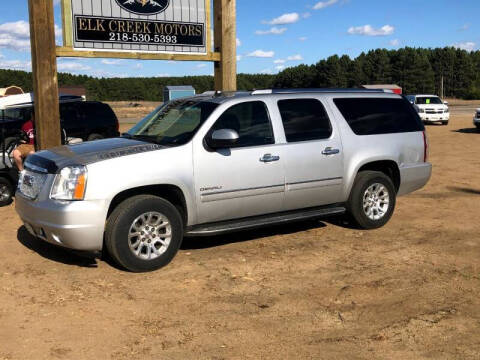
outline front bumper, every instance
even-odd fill
[[[437,114],[433,114],[419,113],[421,119],[425,122],[434,122],[449,121],[450,119],[450,113]]]
[[[34,236],[50,243],[75,250],[86,251],[98,251],[102,250],[103,244],[103,239],[106,217],[106,202],[102,200],[92,201],[63,202],[51,200],[33,201],[26,198],[21,194],[17,192],[16,197],[16,210],[28,231]]]

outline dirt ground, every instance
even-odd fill
[[[226,236],[187,240],[171,265],[157,272],[148,274],[129,274],[102,260],[84,258],[33,239],[22,226],[12,206],[0,209],[1,226],[0,241],[0,359],[352,359],[480,359],[480,134],[472,129],[473,107],[452,110],[453,117],[449,127],[429,126],[430,158],[435,167],[432,180],[423,191],[399,199],[396,214],[385,228],[374,231],[358,231],[339,221],[313,221]]]

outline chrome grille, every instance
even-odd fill
[[[27,169],[21,175],[19,181],[19,190],[22,194],[28,198],[32,199],[36,199],[41,191],[47,179],[48,174],[35,172],[31,171]]]

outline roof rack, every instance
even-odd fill
[[[251,95],[274,94],[280,94],[303,93],[392,93],[391,90],[378,89],[344,88],[301,88],[297,89],[272,89],[256,90],[252,91]]]

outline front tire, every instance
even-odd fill
[[[126,200],[113,211],[107,222],[105,237],[105,243],[108,253],[119,265],[132,272],[150,272],[161,268],[170,263],[178,251],[183,239],[183,225],[182,218],[175,206],[163,199],[152,195],[139,195]]]
[[[0,207],[6,206],[10,204],[11,204],[13,195],[14,193],[14,189],[10,181],[2,177],[1,179],[0,177]]]
[[[449,124],[449,121],[442,121],[442,125],[444,125],[445,126]]]
[[[396,203],[396,191],[391,179],[382,172],[372,171],[363,171],[358,174],[353,187],[347,205],[347,209],[355,222],[361,229],[376,229],[384,226],[392,218]]]

